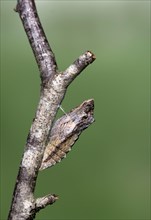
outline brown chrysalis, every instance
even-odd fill
[[[44,154],[40,170],[43,170],[54,165],[62,160],[71,149],[77,139],[84,129],[86,129],[90,124],[94,122],[93,114],[94,106],[94,102],[92,99],[85,101],[78,107],[74,109],[73,110],[56,121],[53,127],[52,127]]]

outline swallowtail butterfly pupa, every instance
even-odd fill
[[[64,158],[65,158],[67,153],[71,150],[71,148],[82,132],[85,129],[92,123],[94,122],[93,113],[94,106],[94,102],[92,98],[89,100],[85,101],[78,107],[74,109],[73,110],[56,121],[53,127],[52,127],[50,135],[48,139],[46,148],[44,154],[40,170],[43,170],[54,165],[59,162]]]

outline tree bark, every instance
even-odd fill
[[[37,62],[40,71],[41,83],[41,87],[40,98],[36,113],[31,126],[20,165],[15,187],[11,206],[8,218],[10,220],[29,220],[33,219],[39,210],[55,202],[59,198],[54,194],[50,194],[40,198],[34,198],[34,192],[39,171],[52,166],[52,161],[59,162],[56,158],[57,156],[62,159],[81,132],[93,122],[93,100],[89,100],[85,102],[77,108],[77,111],[73,110],[68,116],[63,116],[64,118],[59,121],[61,121],[58,128],[54,123],[54,128],[57,134],[57,138],[60,142],[56,144],[52,143],[53,138],[53,129],[50,133],[58,109],[65,95],[67,88],[70,84],[81,72],[86,67],[95,60],[94,54],[89,51],[87,51],[83,54],[63,72],[59,72],[54,54],[48,42],[39,19],[34,0],[18,0],[16,10],[19,14]],[[61,136],[60,126],[65,126],[65,122],[68,117],[68,124],[70,128],[72,127],[70,134],[68,132],[64,134],[64,141]],[[49,148],[51,144],[53,144],[53,150]],[[65,149],[59,146],[67,147]],[[78,118],[82,118],[79,121]],[[74,135],[76,136],[74,140]]]

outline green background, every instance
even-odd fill
[[[49,42],[55,53],[60,70],[64,70],[81,54],[87,50],[94,52],[97,58],[93,64],[87,67],[81,75],[72,83],[62,104],[66,112],[78,105],[83,101],[93,97],[95,101],[95,123],[82,134],[65,160],[55,166],[40,173],[38,179],[35,193],[37,197],[50,193],[55,193],[59,195],[59,200],[53,205],[48,207],[37,214],[37,220],[52,219],[120,219],[143,220],[150,219],[150,198],[149,135],[149,96],[150,36],[149,29],[150,1],[36,1],[38,12]],[[1,190],[0,194],[1,200],[1,220],[6,219],[10,205],[11,199],[20,161],[28,132],[34,115],[39,98],[40,79],[38,69],[18,14],[13,11],[17,1],[1,1]],[[64,114],[59,111],[59,115]]]

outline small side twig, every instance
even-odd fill
[[[36,199],[35,204],[35,206],[36,212],[40,211],[40,210],[45,208],[47,206],[53,204],[57,199],[58,201],[58,196],[54,194],[51,194],[47,195],[41,198]]]

